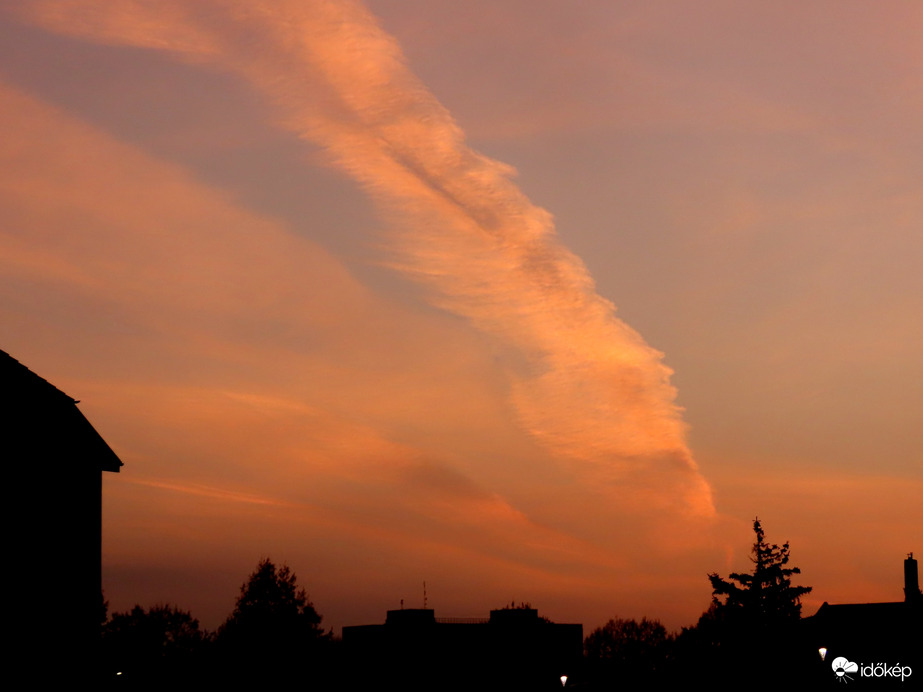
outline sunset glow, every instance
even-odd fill
[[[816,602],[899,600],[901,558],[923,540],[923,440],[918,413],[923,392],[923,260],[920,146],[923,135],[923,13],[907,4],[744,7],[709,1],[701,12],[684,4],[371,2],[203,0],[40,0],[27,4],[1,1],[0,140],[0,347],[74,398],[126,466],[104,484],[103,583],[112,609],[169,601],[191,610],[211,629],[228,615],[242,578],[265,555],[294,568],[328,627],[377,621],[402,599],[417,604],[424,579],[439,615],[475,616],[511,600],[529,601],[552,619],[594,627],[613,616],[660,618],[671,627],[689,624],[709,605],[708,572],[745,568],[751,521],[758,514],[772,541],[788,541]]]

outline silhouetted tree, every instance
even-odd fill
[[[811,591],[812,587],[794,586],[790,583],[792,575],[801,573],[799,568],[786,566],[790,563],[790,549],[788,541],[781,546],[767,543],[759,518],[753,521],[753,529],[756,535],[750,559],[754,564],[753,574],[735,573],[729,574],[729,580],[724,580],[716,572],[708,575],[713,591],[713,603],[726,619],[735,619],[757,627],[773,627],[800,619],[801,610],[800,598]]]
[[[707,575],[713,590],[711,607],[700,617],[695,628],[684,630],[677,639],[677,654],[680,667],[690,671],[695,665],[711,672],[711,681],[720,689],[734,689],[768,661],[784,661],[788,671],[793,675],[808,664],[809,650],[800,643],[801,596],[811,592],[811,587],[792,585],[791,578],[801,570],[790,565],[790,546],[787,542],[781,546],[767,542],[758,517],[753,523],[755,538],[750,559],[754,566],[752,573],[732,573],[727,580],[714,573]]]
[[[585,640],[585,651],[590,679],[595,686],[610,689],[615,685],[650,683],[661,680],[668,670],[674,638],[659,621],[642,618],[640,622],[633,619],[617,619],[611,619],[603,626],[593,631]]]
[[[279,569],[268,559],[263,559],[242,586],[234,611],[218,631],[218,644],[226,656],[226,663],[234,669],[225,671],[233,676],[235,670],[245,675],[258,675],[261,680],[284,680],[293,678],[305,659],[316,657],[321,647],[330,642],[331,636],[320,627],[322,616],[318,614],[303,588],[298,588],[295,575],[286,564]],[[306,675],[302,668],[300,676]]]
[[[146,611],[138,604],[129,612],[113,614],[111,618],[103,627],[103,646],[104,658],[111,673],[119,672],[126,684],[137,686],[152,682],[181,677],[187,679],[203,665],[210,637],[207,632],[200,630],[198,621],[187,612],[168,604],[154,606]]]
[[[101,590],[100,594],[99,621],[100,628],[106,623],[108,617],[108,601],[105,601],[104,594]]]

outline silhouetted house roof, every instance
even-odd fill
[[[76,406],[78,402],[30,370],[4,351],[0,351],[0,379],[3,402],[3,426],[6,430],[2,444],[19,443],[10,456],[27,463],[31,458],[38,462],[42,453],[54,448],[64,447],[80,451],[71,458],[90,463],[102,471],[118,472],[122,462]]]
[[[101,521],[102,471],[119,472],[122,462],[77,407],[78,402],[0,350],[0,444],[8,496],[27,498],[28,504],[12,535],[10,556],[23,570],[11,578],[15,583],[16,597],[7,599],[10,609],[6,623],[15,626],[10,661],[16,661],[19,668],[41,674],[43,681],[89,679],[95,671],[102,608],[101,591]]]
[[[405,609],[388,611],[385,624],[343,627],[343,644],[354,682],[363,690],[362,683],[371,684],[391,680],[401,689],[451,690],[462,689],[496,690],[501,689],[561,689],[560,676],[573,674],[582,662],[583,628],[581,624],[558,624],[539,617],[536,609],[528,608],[490,610],[490,618],[436,618],[433,609]]]
[[[842,604],[823,603],[816,614],[804,620],[804,626],[814,646],[827,648],[826,661],[842,656],[852,661],[882,662],[887,661],[894,663],[914,659],[923,665],[923,604],[917,579],[916,562],[910,554],[904,562],[905,582],[905,600],[897,602]]]

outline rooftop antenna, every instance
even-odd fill
[[[427,607],[427,600],[426,587],[426,583],[424,579],[423,586],[423,608],[426,609]]]

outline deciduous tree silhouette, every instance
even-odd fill
[[[642,618],[640,622],[633,619],[617,619],[611,619],[602,627],[596,629],[585,639],[585,650],[591,684],[597,687],[610,689],[614,686],[644,683],[649,684],[663,679],[668,671],[674,638],[659,621]]]
[[[188,678],[203,665],[210,636],[199,628],[199,622],[188,612],[168,604],[156,605],[146,611],[138,604],[129,612],[113,614],[111,618],[103,627],[103,651],[108,670],[121,675],[128,685],[145,684],[167,679]]]
[[[268,559],[263,559],[242,586],[234,611],[218,631],[218,644],[226,655],[227,664],[246,676],[258,675],[262,681],[292,679],[305,660],[316,656],[320,647],[332,637],[320,627],[322,616],[318,614],[303,588],[297,587],[296,576],[285,564],[279,569]]]

